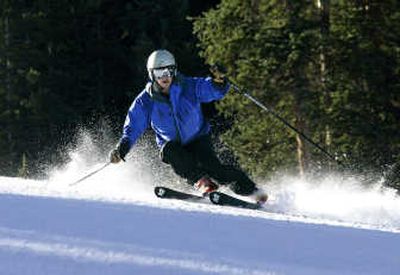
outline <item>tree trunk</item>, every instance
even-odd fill
[[[307,95],[308,91],[306,86],[306,81],[301,77],[303,74],[302,70],[305,68],[301,65],[293,68],[291,72],[293,80],[292,88],[294,100],[294,104],[293,108],[295,116],[295,126],[299,131],[303,133],[307,136],[309,136],[309,131],[306,119],[306,114],[304,104],[307,100]],[[297,156],[299,175],[304,178],[309,168],[310,164],[310,147],[307,141],[303,137],[296,133]],[[299,31],[297,26],[299,23],[299,16],[302,5],[291,1],[287,1],[286,5],[290,13],[289,23],[289,27],[291,31],[295,35],[299,35]],[[304,64],[300,60],[299,64]]]
[[[297,151],[297,155],[299,175],[304,178],[310,166],[310,150],[308,142],[302,137],[298,134],[296,134]],[[296,118],[295,127],[301,132],[308,136],[309,136],[309,130],[306,122],[304,119],[304,113],[302,105],[302,101],[301,96],[297,96],[295,100],[294,112]]]
[[[329,40],[330,28],[330,0],[316,0],[319,11],[320,17],[320,24],[321,44],[319,57],[320,79],[320,83],[322,98],[322,103],[327,117],[329,116],[329,112],[331,108],[332,101],[331,96],[329,90],[327,86],[327,77],[328,79],[327,70],[327,45]],[[326,123],[325,128],[325,135],[324,140],[326,148],[329,150],[332,143],[332,136],[331,129],[330,125]]]
[[[8,114],[11,114],[11,97],[12,93],[11,80],[11,63],[9,53],[10,55],[10,26],[9,17],[7,14],[4,18],[4,32],[5,54],[5,78],[6,100],[6,107],[8,110]],[[7,138],[10,145],[12,140],[12,135],[10,129],[10,121],[8,121],[6,126]]]
[[[103,39],[101,23],[102,23],[102,19],[100,14],[99,13],[96,17],[96,25],[97,45],[98,49],[97,50],[98,54],[97,61],[97,92],[99,96],[98,97],[98,106],[101,106],[102,112],[105,108],[104,107],[104,102],[103,98],[104,92],[103,86],[104,72],[104,64],[102,56],[103,49],[103,45],[102,44],[104,39]]]

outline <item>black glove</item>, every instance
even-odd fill
[[[210,71],[212,74],[212,79],[215,84],[220,85],[225,85],[227,81],[226,78],[227,69],[222,65],[218,63],[217,63],[210,66]]]
[[[128,139],[121,139],[116,148],[111,151],[109,155],[110,161],[112,163],[117,163],[121,161],[121,160],[125,161],[125,157],[129,151],[131,146]]]
[[[116,148],[112,150],[109,154],[109,158],[111,163],[119,163],[122,159],[119,152],[118,148]]]

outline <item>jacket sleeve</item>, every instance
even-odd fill
[[[200,102],[204,102],[205,103],[220,99],[224,97],[227,93],[229,90],[230,86],[229,82],[222,85],[217,84],[213,82],[211,77],[206,77],[208,78],[192,78],[195,82],[195,87],[196,95],[198,98]]]
[[[150,116],[150,104],[146,104],[146,101],[143,97],[144,92],[141,97],[140,95],[135,99],[128,111],[123,128],[123,134],[118,146],[119,151],[121,156],[124,157],[129,151],[139,138],[149,126]]]

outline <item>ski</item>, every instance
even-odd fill
[[[175,190],[174,190],[170,188],[159,186],[158,186],[154,188],[154,192],[157,197],[161,198],[174,199],[187,200],[191,200],[195,201],[204,200],[204,197],[202,196],[192,194]]]
[[[261,204],[249,202],[217,191],[216,191],[209,193],[209,198],[211,202],[217,205],[221,205],[237,207],[251,209],[258,209],[263,208]]]
[[[249,202],[226,194],[218,191],[214,191],[209,194],[209,200],[214,204],[224,206],[230,206],[251,209],[258,209],[262,208],[262,205],[255,203]],[[175,190],[167,187],[158,186],[154,188],[154,192],[157,197],[165,199],[175,199],[193,201],[199,201],[203,200],[207,198],[202,196],[184,192]]]

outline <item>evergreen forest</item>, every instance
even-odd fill
[[[59,148],[73,137],[78,127],[106,117],[118,136],[128,108],[137,94],[142,91],[147,80],[146,61],[152,50],[166,48],[176,56],[179,71],[186,75],[203,76],[208,74],[208,64],[220,63],[226,67],[228,77],[241,92],[248,93],[298,131],[293,131],[284,123],[234,89],[222,100],[205,107],[205,111],[212,120],[219,139],[231,150],[234,157],[248,173],[256,177],[268,177],[277,172],[304,175],[317,171],[350,170],[354,173],[372,172],[377,179],[400,162],[400,3],[396,0],[247,0],[196,1],[72,0],[0,0],[0,175],[13,176],[37,176],[42,159],[63,158]],[[387,183],[400,189],[399,180]],[[317,144],[323,151],[307,141],[307,137]]]

